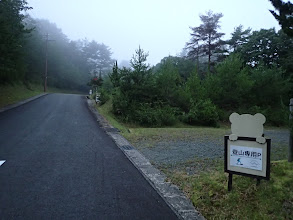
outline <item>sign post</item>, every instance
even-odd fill
[[[98,102],[99,104],[100,102],[100,93],[96,93],[96,101],[95,99],[97,105]]]
[[[228,191],[232,191],[232,182],[233,174],[241,175],[251,177],[257,179],[257,185],[259,185],[261,179],[270,180],[270,157],[271,139],[263,138],[263,125],[265,121],[265,117],[261,114],[251,115],[246,114],[242,115],[236,113],[232,113],[230,117],[232,134],[224,136],[224,147],[225,145],[224,153],[225,151],[224,160],[225,164],[224,165],[225,172],[229,173],[228,186]]]

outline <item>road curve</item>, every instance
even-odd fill
[[[85,98],[78,95],[51,94],[0,114],[0,161],[6,161],[0,167],[0,219],[169,219],[177,219],[177,217],[162,199],[99,126],[88,109]]]

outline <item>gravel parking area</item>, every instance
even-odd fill
[[[211,169],[218,163],[222,163],[224,155],[224,135],[230,135],[230,129],[202,128],[182,128],[174,129],[162,128],[158,129],[142,130],[138,132],[133,128],[131,132],[135,134],[130,136],[130,142],[157,167],[170,169],[183,170],[191,174],[197,173],[204,170]],[[265,137],[272,139],[271,160],[278,160],[287,159],[287,155],[289,140],[289,131],[285,129],[270,129],[265,131]]]

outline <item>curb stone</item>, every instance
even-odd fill
[[[11,109],[15,108],[27,103],[39,98],[44,96],[47,95],[48,95],[48,93],[45,93],[35,96],[32,97],[19,102],[14,104],[8,105],[4,107],[0,108],[0,113],[4,112]]]
[[[108,135],[113,139],[116,144],[120,149],[139,171],[150,184],[158,193],[175,213],[179,219],[188,220],[203,220],[205,219],[194,207],[191,202],[178,187],[166,181],[166,176],[159,171],[158,169],[151,165],[148,159],[146,158],[127,141],[124,137],[120,135],[118,129],[116,129],[108,123],[106,119],[98,113],[95,107],[95,103],[91,100],[87,100],[88,106],[96,118],[98,122]]]

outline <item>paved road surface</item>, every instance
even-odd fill
[[[177,219],[176,216],[155,191],[98,125],[88,109],[84,97],[76,95],[51,94],[14,109],[0,113],[0,160],[7,160],[0,168],[0,219],[116,219]]]

